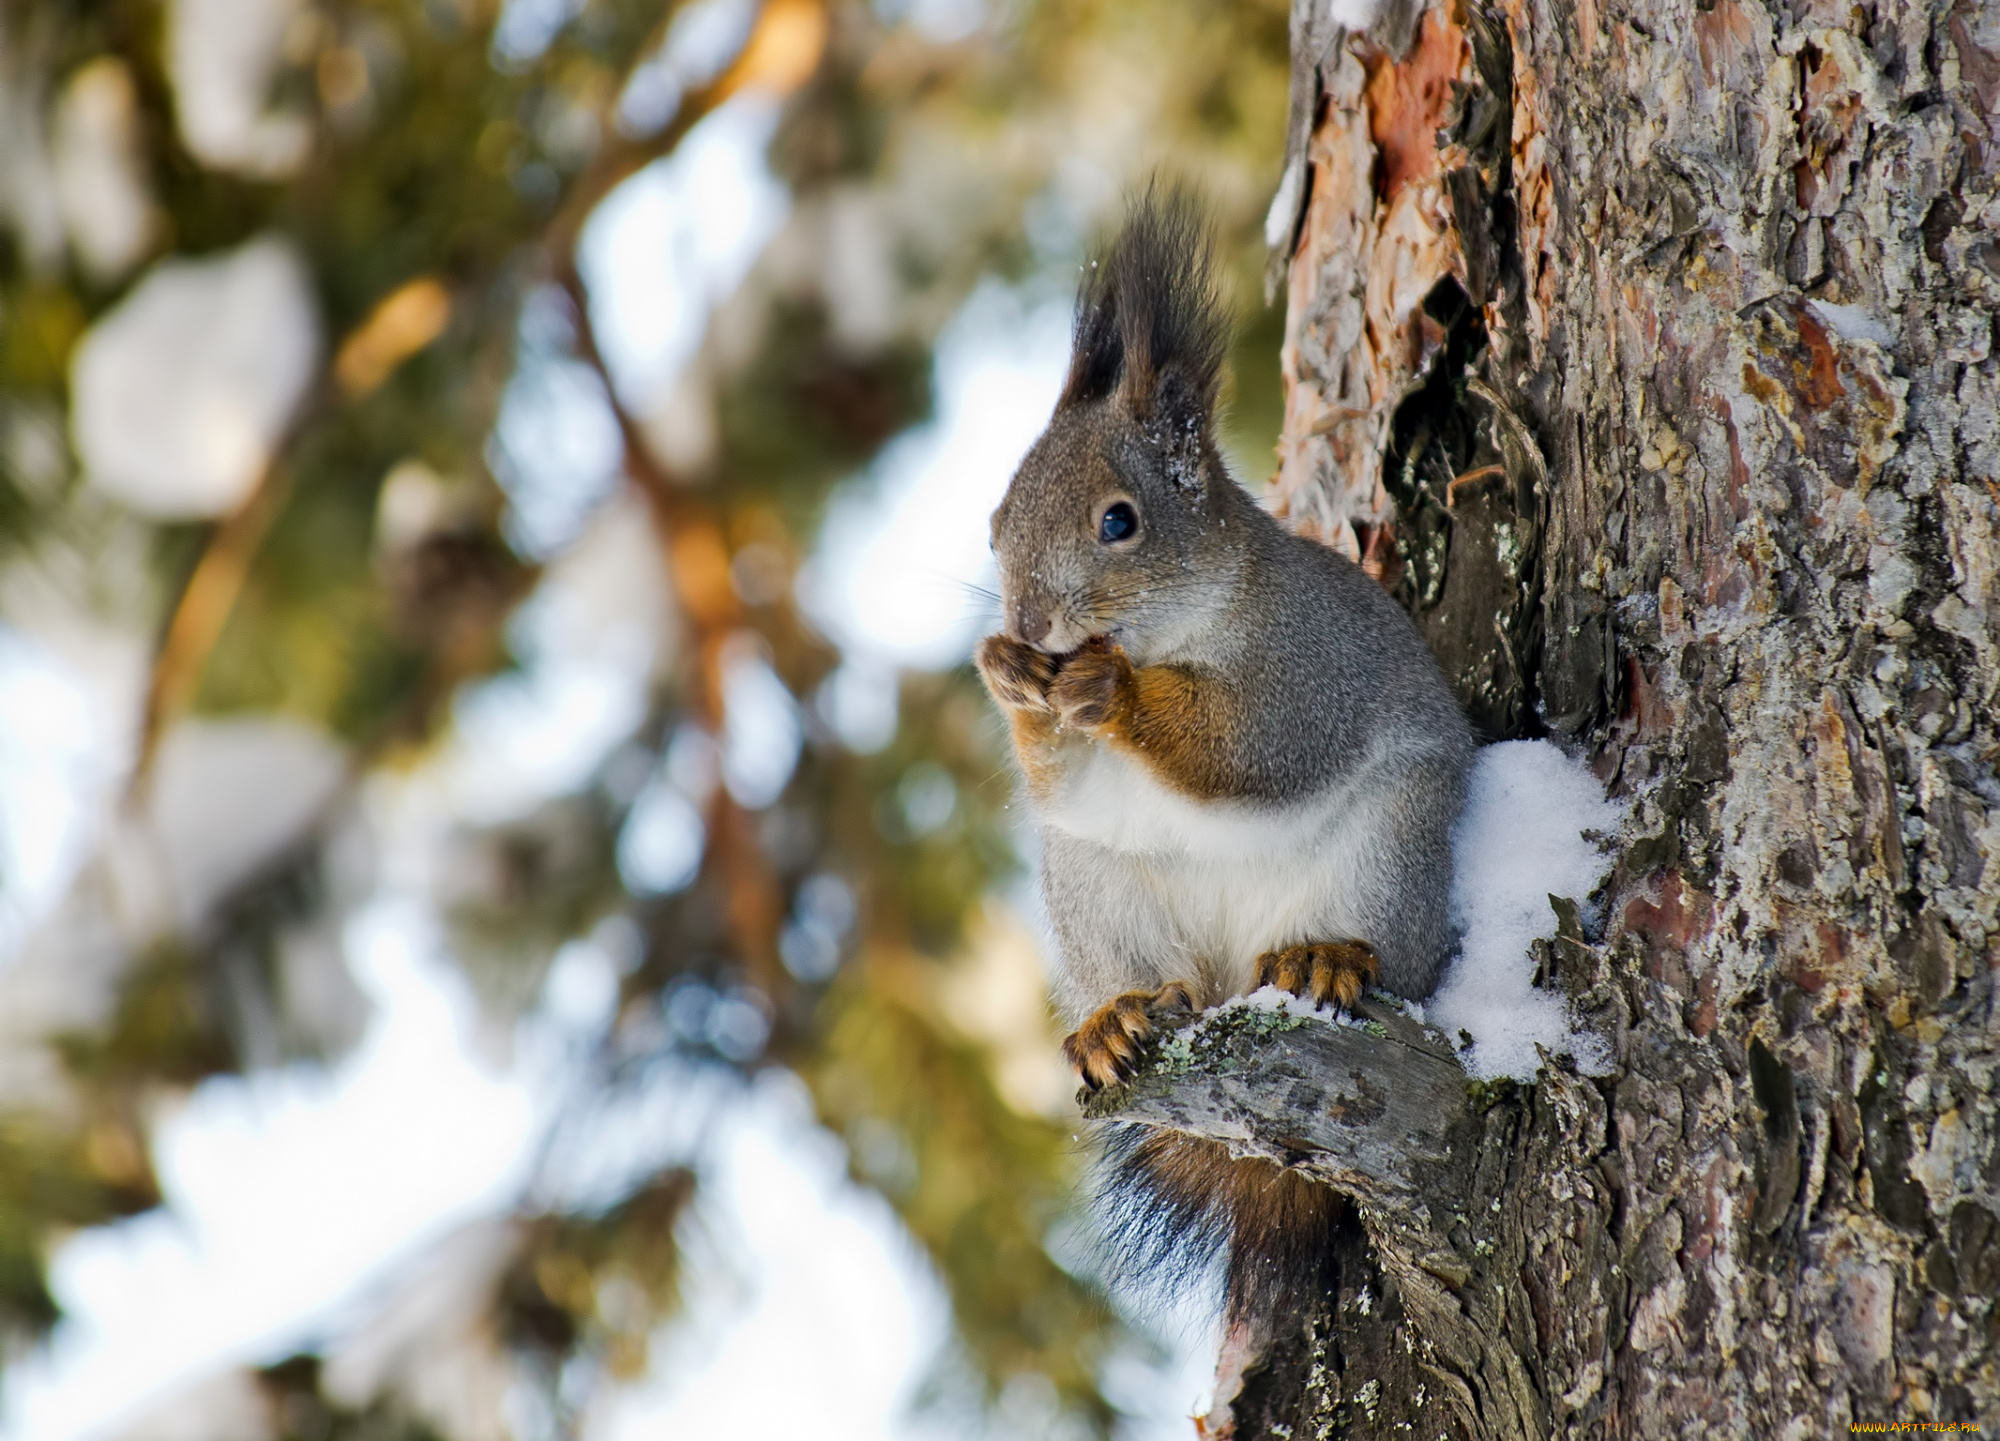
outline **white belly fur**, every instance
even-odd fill
[[[1201,801],[1170,790],[1140,763],[1102,743],[1086,743],[1066,758],[1059,786],[1038,806],[1044,823],[1124,856],[1135,879],[1157,904],[1176,951],[1207,960],[1241,989],[1248,989],[1257,956],[1286,944],[1363,934],[1356,898],[1381,823],[1380,794],[1365,771],[1350,781],[1285,808],[1256,807],[1239,801]]]

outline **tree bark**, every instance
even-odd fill
[[[1604,1078],[1549,1065],[1532,1087],[1420,1093],[1449,1112],[1390,1163],[1321,1115],[1421,1052],[1357,1031],[1315,1050],[1281,1037],[1287,1085],[1250,1091],[1200,1070],[1143,1081],[1124,1111],[1314,1169],[1357,1195],[1355,1233],[1337,1293],[1266,1343],[1230,1402],[1235,1436],[1824,1436],[1857,1421],[2000,1421],[2000,1125],[1994,1092],[2000,921],[2000,369],[1994,353],[2000,274],[2000,20],[1977,0],[1612,0],[1395,3],[1363,34],[1341,28],[1324,0],[1297,0],[1292,160],[1270,227],[1289,301],[1279,495],[1295,525],[1349,551],[1410,607],[1479,725],[1492,737],[1553,733],[1631,804],[1599,926],[1569,918],[1543,966],[1617,1058]]]

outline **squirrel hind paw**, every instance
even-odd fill
[[[1197,1009],[1189,986],[1176,980],[1153,992],[1137,991],[1122,993],[1095,1011],[1063,1043],[1064,1056],[1078,1073],[1086,1090],[1094,1092],[1129,1079],[1136,1072],[1147,1043],[1158,1030],[1173,1029],[1193,1017]]]
[[[1343,1010],[1349,1010],[1379,973],[1379,962],[1371,946],[1360,940],[1304,943],[1269,952],[1259,958],[1255,975],[1258,989],[1269,984],[1321,1006],[1332,1000]]]

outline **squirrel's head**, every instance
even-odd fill
[[[1067,653],[1093,637],[1107,636],[1136,654],[1162,649],[1174,632],[1200,624],[1209,608],[1225,603],[1235,556],[1245,543],[1234,488],[1212,437],[1228,323],[1212,277],[1211,241],[1197,206],[1186,194],[1155,189],[1139,202],[1114,240],[1090,266],[1078,309],[1069,374],[1049,426],[1025,457],[992,521],[993,548],[999,563],[1004,629],[1014,638],[1051,654]]]

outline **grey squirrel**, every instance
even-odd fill
[[[1212,279],[1212,245],[1196,201],[1154,186],[1086,274],[1066,382],[1047,429],[1027,454],[991,522],[1005,628],[979,645],[976,665],[1006,717],[1042,838],[1042,889],[1060,950],[1056,1002],[1074,1029],[1063,1049],[1090,1091],[1128,1077],[1151,1033],[1267,983],[1315,1001],[1351,1005],[1371,981],[1412,999],[1428,995],[1454,940],[1448,914],[1452,840],[1475,744],[1469,726],[1412,622],[1377,584],[1333,550],[1287,531],[1231,478],[1213,438],[1228,321]],[[1322,1284],[1340,1204],[1329,1190],[1264,1161],[1232,1159],[1218,1142],[1114,1127],[1101,1196],[1118,1256],[1130,1269],[1194,1274],[1222,1250],[1231,1319],[1283,1304]]]

